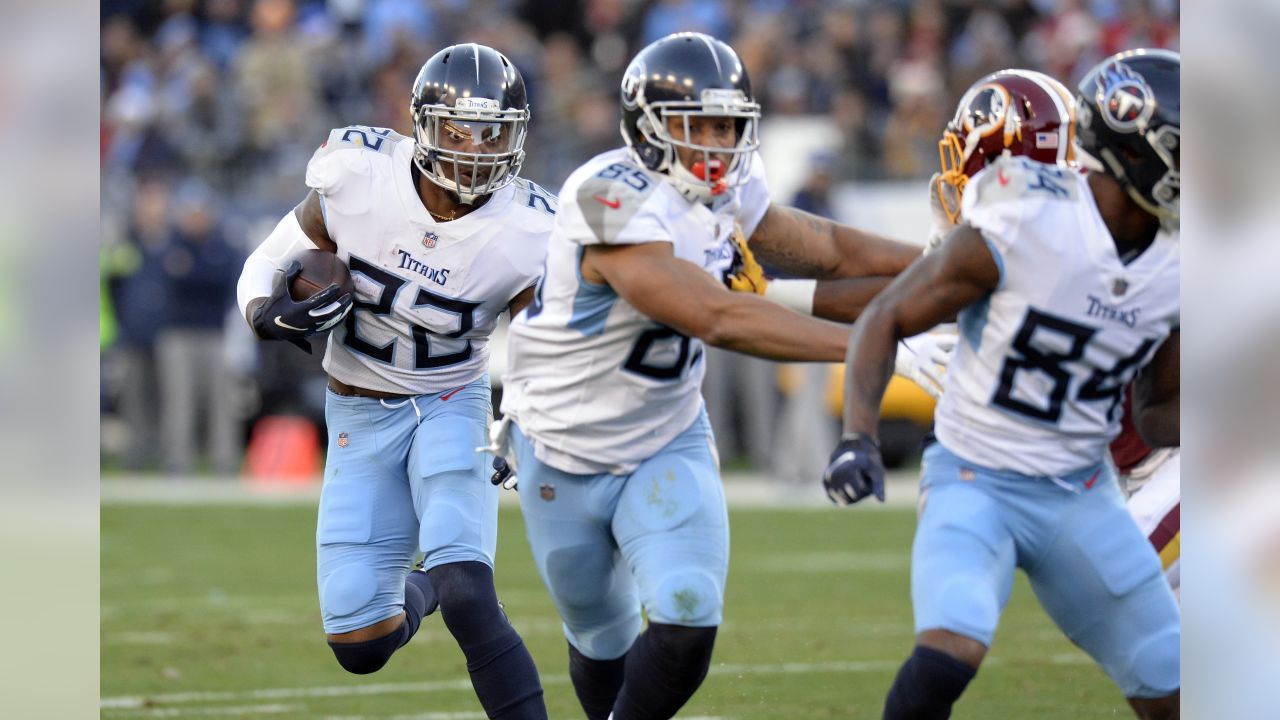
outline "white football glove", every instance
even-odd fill
[[[506,416],[500,420],[496,420],[491,423],[489,429],[489,445],[475,448],[476,452],[493,454],[495,458],[493,465],[495,472],[491,480],[496,486],[500,484],[503,489],[516,489],[518,482],[516,474],[516,456],[511,446],[510,431],[511,416]]]
[[[927,254],[937,248],[956,226],[953,216],[958,219],[961,195],[958,188],[953,184],[944,180],[941,172],[935,172],[930,179],[930,198],[931,226],[923,254]]]
[[[900,341],[895,361],[894,373],[913,381],[935,399],[939,399],[943,392],[943,378],[953,355],[958,338],[958,334],[954,325],[942,325],[929,332]]]

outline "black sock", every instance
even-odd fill
[[[443,620],[465,655],[473,687],[489,718],[507,720],[545,720],[547,716],[539,677],[532,658],[520,637],[507,621],[497,601],[491,568],[480,562],[469,561],[442,565],[427,571],[439,601]]]
[[[952,707],[976,673],[976,669],[943,652],[922,646],[916,646],[910,658],[902,665],[886,698],[883,720],[945,720],[950,717]]]
[[[414,618],[414,632],[423,618],[435,612],[439,604],[434,589],[426,572],[415,570],[406,576],[405,591],[405,606],[407,618]]]
[[[692,697],[705,677],[709,668],[717,627],[696,628],[650,622],[648,628],[635,642],[626,657],[625,679],[613,709],[614,720],[668,720]]]
[[[624,680],[626,663],[626,655],[610,660],[596,660],[587,657],[569,643],[570,669],[570,676],[575,691],[588,720],[606,720],[612,710]]]

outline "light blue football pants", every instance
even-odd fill
[[[642,630],[642,607],[650,621],[693,627],[712,627],[721,624],[729,545],[728,521],[711,428],[704,411],[692,425],[628,475],[581,475],[562,472],[537,460],[529,440],[513,425],[513,441],[518,460],[520,499],[531,549],[538,569],[563,620],[567,640],[588,658],[604,660],[622,657]]]
[[[912,591],[916,632],[941,628],[991,645],[1001,612],[1010,594],[1015,566],[1024,569],[1041,604],[1061,630],[1101,666],[1129,698],[1165,697],[1180,687],[1180,613],[1155,552],[1127,510],[1111,465],[1101,464],[1055,479],[987,469],[968,463],[936,442],[925,453],[920,517],[912,550]]]
[[[426,569],[453,562],[480,561],[492,566],[496,549],[498,491],[488,480],[490,456],[475,451],[487,443],[487,423],[491,410],[487,375],[461,388],[395,402],[327,393],[328,451],[316,533],[318,588],[325,632],[344,633],[370,625],[403,611],[404,578],[417,553],[422,551]]]

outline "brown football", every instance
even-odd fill
[[[290,283],[290,295],[293,300],[298,301],[308,298],[332,284],[338,284],[343,292],[349,293],[354,292],[354,284],[348,268],[334,253],[316,249],[308,249],[293,257],[303,265],[301,271]]]

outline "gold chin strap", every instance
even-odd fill
[[[942,171],[937,181],[939,185],[937,192],[943,210],[953,224],[959,224],[962,194],[968,179],[963,170],[963,151],[961,138],[954,132],[948,129],[938,143]],[[955,189],[955,207],[950,206],[948,202],[950,194],[944,191],[943,182]]]

